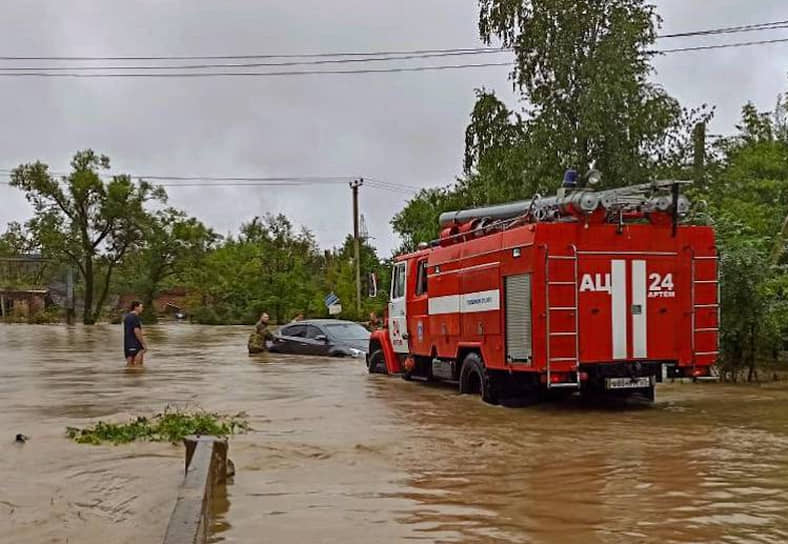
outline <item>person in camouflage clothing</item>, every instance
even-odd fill
[[[250,334],[248,341],[248,348],[249,354],[261,353],[267,351],[267,341],[273,341],[273,335],[268,327],[269,320],[269,316],[267,313],[263,313],[256,325],[255,331]]]

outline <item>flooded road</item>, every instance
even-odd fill
[[[251,358],[245,354],[246,329],[171,325],[147,328],[152,348],[143,371],[123,369],[119,326],[78,327],[0,325],[0,542],[158,542],[162,537],[181,476],[183,449],[163,443],[97,447],[70,443],[64,436],[65,426],[156,413],[169,404],[230,413],[245,411],[254,431],[231,439],[230,454],[238,471],[219,510],[213,542],[361,543],[402,541],[483,543],[516,542],[788,542],[788,388],[758,388],[672,384],[659,387],[656,407],[586,408],[572,401],[519,409],[486,406],[476,398],[458,396],[452,387],[407,383],[397,378],[369,376],[360,361],[267,355]],[[12,442],[17,431],[32,437],[24,446]]]

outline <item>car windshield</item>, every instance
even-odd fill
[[[355,323],[338,323],[326,325],[327,330],[334,338],[342,340],[351,340],[366,339],[370,337],[370,332],[363,327]]]

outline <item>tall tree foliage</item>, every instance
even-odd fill
[[[685,110],[661,88],[650,81],[652,48],[660,21],[654,7],[643,0],[480,0],[479,30],[483,41],[513,48],[516,60],[511,76],[514,89],[524,107],[521,113],[511,111],[493,91],[479,90],[467,130],[462,180],[445,190],[422,192],[394,219],[393,226],[410,248],[424,233],[435,234],[438,226],[419,223],[453,207],[470,207],[521,199],[554,191],[566,169],[577,168],[582,174],[593,165],[603,172],[603,185],[610,187],[640,182],[665,174],[676,174],[692,154],[692,128],[699,122],[708,121],[714,111],[703,108]]]
[[[644,0],[480,0],[479,30],[483,41],[514,48],[516,59],[512,79],[528,105],[526,125],[529,140],[543,149],[531,166],[536,176],[558,177],[565,168],[574,167],[583,172],[594,162],[602,170],[609,185],[619,185],[648,177],[652,152],[661,145],[668,130],[676,123],[681,111],[677,102],[647,78],[652,70],[650,49],[654,42],[660,21],[655,8]]]
[[[319,311],[320,300],[318,279],[322,278],[318,249],[312,233],[305,229],[298,231],[287,218],[280,214],[257,218],[243,225],[238,238],[229,238],[206,257],[201,266],[183,274],[195,291],[203,293],[202,308],[197,311],[196,319],[209,323],[252,322],[265,310],[278,322],[289,320],[295,312],[315,313]]]
[[[0,257],[12,257],[21,255],[27,252],[30,248],[30,242],[26,233],[22,225],[16,222],[12,222],[8,224],[7,229],[0,237]]]
[[[142,225],[144,236],[144,244],[127,258],[124,272],[127,279],[127,287],[140,295],[146,312],[145,318],[148,322],[156,319],[156,313],[152,303],[164,285],[186,274],[191,269],[201,266],[204,259],[219,238],[215,233],[196,218],[189,217],[182,211],[169,207],[149,214]]]
[[[72,172],[68,175],[58,178],[51,174],[47,165],[40,162],[21,165],[12,172],[11,185],[25,191],[26,198],[34,206],[34,216],[26,225],[35,244],[47,257],[66,260],[77,268],[84,282],[84,306],[83,321],[86,325],[95,323],[107,298],[113,273],[128,251],[142,240],[142,226],[146,218],[144,206],[148,201],[165,199],[165,193],[145,182],[134,184],[128,176],[115,176],[109,181],[102,180],[101,171],[110,169],[109,157],[97,154],[92,149],[76,153],[71,163]]]
[[[710,211],[716,226],[721,254],[722,324],[722,368],[727,377],[734,379],[744,370],[749,380],[757,379],[757,365],[759,361],[776,359],[776,355],[784,346],[788,337],[788,260],[785,255],[785,239],[783,235],[788,209],[788,126],[785,121],[785,105],[781,98],[774,112],[759,112],[752,103],[744,106],[738,135],[722,140],[718,146],[718,162],[712,165],[712,178],[703,197],[710,203]]]

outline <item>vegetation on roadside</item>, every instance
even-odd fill
[[[126,423],[109,423],[100,421],[85,428],[67,427],[67,436],[78,443],[98,445],[104,443],[123,444],[139,440],[158,442],[177,442],[189,435],[209,435],[223,437],[245,432],[250,428],[243,412],[230,416],[202,411],[190,411],[173,410],[168,408],[164,412],[149,418],[141,416]]]

